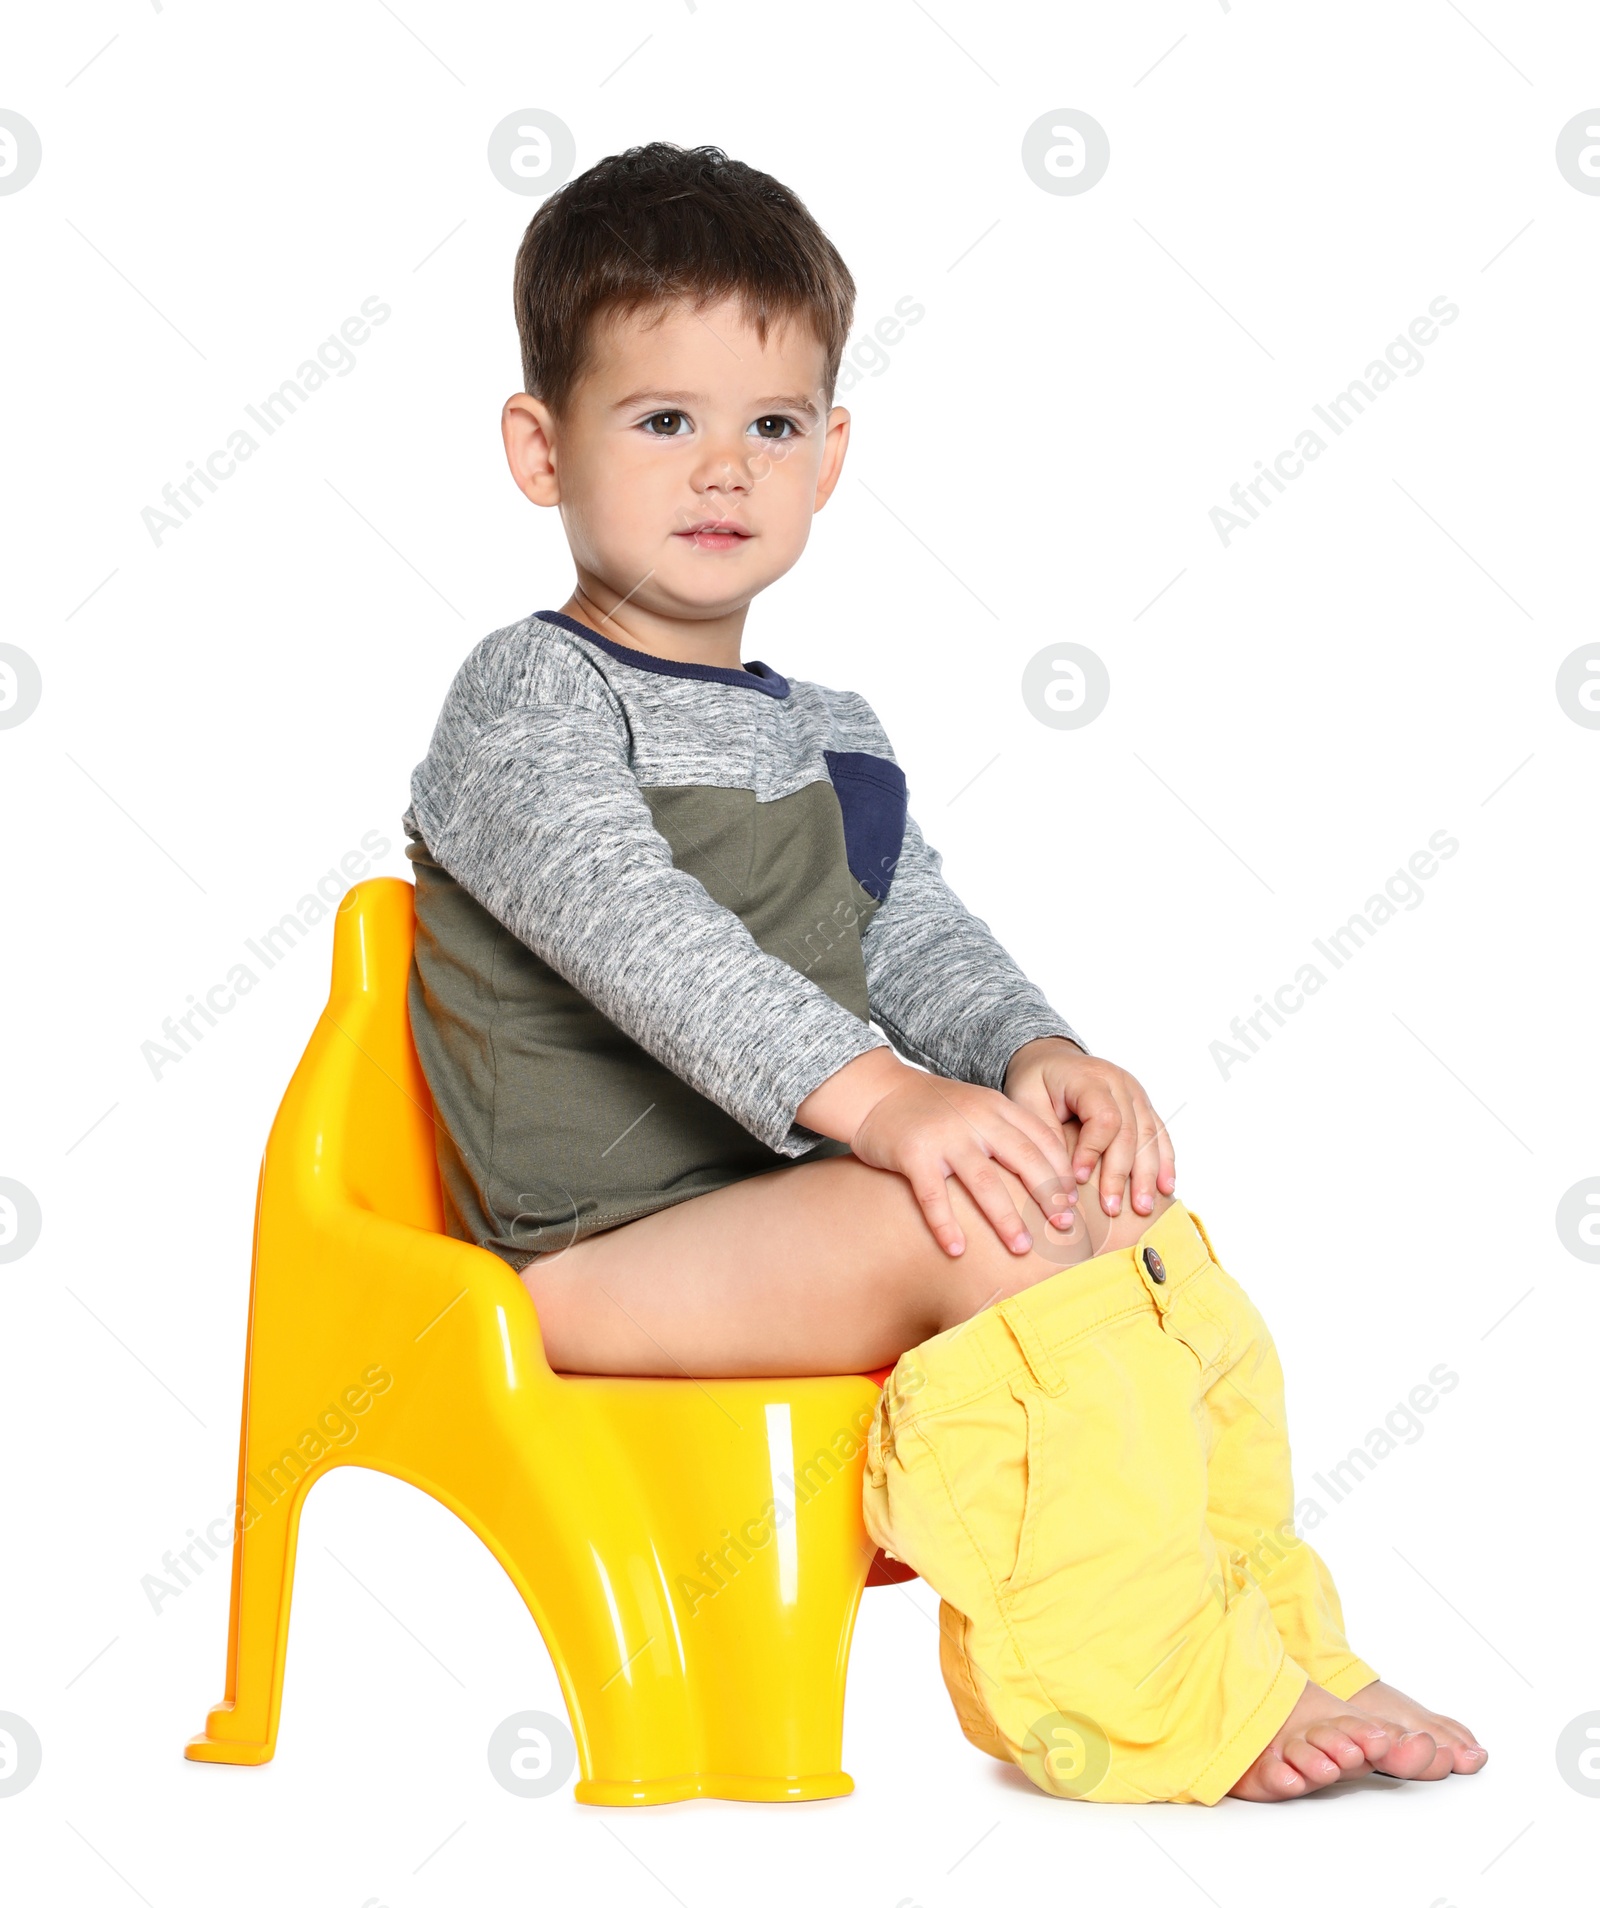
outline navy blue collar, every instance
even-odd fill
[[[538,620],[556,625],[596,645],[617,659],[648,672],[693,680],[718,682],[757,690],[780,699],[790,695],[790,682],[763,662],[753,661],[739,669],[674,661],[619,644],[559,611],[548,610],[534,613]]]

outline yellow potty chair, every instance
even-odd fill
[[[553,1659],[577,1744],[580,1802],[646,1805],[700,1796],[766,1801],[841,1796],[854,1787],[839,1765],[847,1658],[858,1600],[875,1557],[859,1509],[865,1430],[880,1394],[870,1377],[704,1380],[556,1376],[545,1360],[533,1302],[518,1277],[492,1252],[443,1235],[430,1096],[411,1041],[406,996],[414,929],[412,885],[383,877],[352,888],[336,917],[331,995],[277,1112],[262,1163],[257,1198],[224,1697],[185,1750],[190,1760],[258,1764],[274,1755],[285,1667],[297,1527],[308,1489],[337,1465],[361,1464],[413,1483],[461,1516],[496,1556],[527,1603]]]

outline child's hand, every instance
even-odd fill
[[[963,1252],[966,1242],[948,1199],[947,1177],[958,1178],[1010,1250],[1021,1255],[1032,1250],[1032,1239],[992,1161],[1014,1173],[1035,1197],[1054,1227],[1069,1224],[1077,1201],[1070,1151],[1057,1120],[1043,1118],[992,1089],[938,1077],[907,1066],[881,1047],[848,1063],[802,1103],[797,1116],[809,1128],[846,1140],[863,1163],[900,1173],[909,1183],[935,1239],[953,1257]]]
[[[1086,1054],[1065,1038],[1045,1038],[1026,1044],[1012,1057],[1005,1079],[1004,1094],[1042,1119],[1062,1123],[1074,1118],[1082,1124],[1073,1151],[1073,1177],[1080,1185],[1090,1177],[1097,1159],[1101,1160],[1100,1197],[1105,1214],[1113,1216],[1121,1209],[1123,1191],[1131,1179],[1133,1210],[1145,1214],[1153,1208],[1155,1193],[1171,1194],[1175,1186],[1175,1159],[1169,1136],[1140,1083],[1121,1067]]]

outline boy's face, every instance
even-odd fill
[[[764,346],[733,300],[695,310],[684,300],[660,309],[600,320],[590,363],[559,420],[540,400],[522,393],[508,401],[504,421],[507,455],[519,486],[538,504],[558,504],[579,574],[599,583],[609,604],[622,600],[655,614],[703,621],[735,613],[794,564],[806,544],[812,517],[836,486],[848,434],[848,412],[824,406],[822,346],[803,324],[770,325]]]

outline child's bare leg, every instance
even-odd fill
[[[1056,1230],[1013,1174],[994,1166],[1033,1242],[1032,1251],[1011,1252],[958,1181],[948,1182],[967,1250],[953,1259],[935,1241],[905,1178],[849,1158],[833,1158],[759,1175],[584,1240],[520,1274],[533,1297],[550,1363],[558,1371],[680,1376],[819,1375],[872,1370],[999,1299],[1098,1253],[1130,1245],[1173,1201],[1160,1194],[1150,1215],[1124,1209],[1111,1219],[1100,1210],[1098,1171],[1080,1190],[1078,1215],[1069,1233]]]

